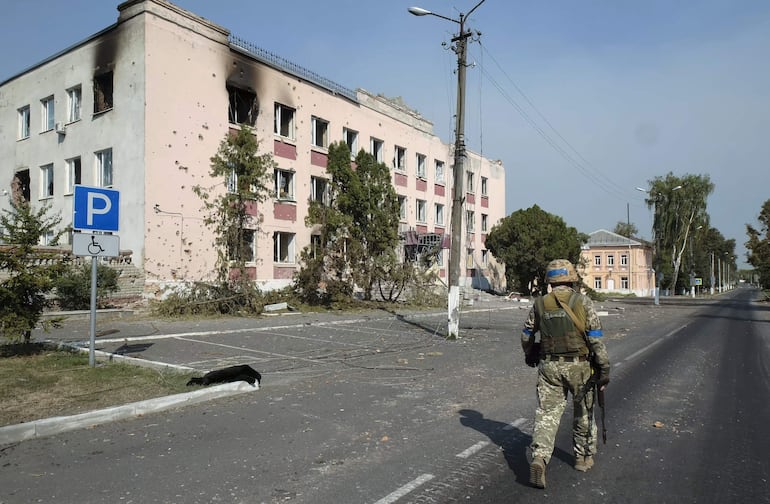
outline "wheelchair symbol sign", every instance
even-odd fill
[[[107,235],[84,233],[73,233],[73,253],[75,256],[100,257],[117,257],[120,255],[119,244],[119,236],[115,235]]]

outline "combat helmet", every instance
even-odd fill
[[[577,282],[578,278],[576,270],[572,263],[565,259],[556,259],[549,263],[546,268],[546,282],[552,284]]]

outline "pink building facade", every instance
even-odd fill
[[[312,230],[304,225],[309,199],[324,198],[328,145],[345,140],[354,152],[364,149],[392,168],[393,182],[401,202],[401,228],[404,257],[437,252],[439,277],[447,279],[452,191],[453,146],[434,135],[431,123],[397,99],[389,99],[360,89],[352,91],[230,34],[228,30],[164,0],[132,0],[120,4],[117,23],[0,84],[0,154],[4,186],[36,205],[48,205],[63,216],[64,226],[72,223],[73,186],[79,184],[120,190],[120,243],[142,275],[145,294],[151,295],[183,282],[214,280],[216,256],[211,231],[203,225],[202,205],[192,188],[201,185],[214,193],[227,190],[227,181],[209,177],[210,160],[227,134],[245,123],[254,129],[262,153],[271,152],[276,163],[273,198],[253,207],[253,262],[249,264],[251,276],[267,290],[289,285],[302,248],[311,243]],[[502,163],[469,152],[466,164],[463,234],[462,285],[490,290],[505,290],[504,269],[484,248],[486,234],[505,214],[505,171]],[[9,208],[8,198],[3,198],[0,207]]]
[[[581,263],[577,268],[584,285],[598,292],[610,293],[631,294],[638,296],[654,296],[655,280],[652,266],[653,250],[649,244],[604,230],[598,230],[589,234],[589,239],[581,252]]]

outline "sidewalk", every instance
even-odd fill
[[[54,417],[12,425],[0,427],[0,446],[15,443],[34,438],[53,435],[77,429],[89,428],[106,423],[141,416],[149,413],[162,411],[173,408],[186,406],[217,398],[255,391],[260,387],[256,384],[252,386],[245,382],[237,382],[213,386],[192,392],[172,395],[84,413],[75,415]]]

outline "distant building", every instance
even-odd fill
[[[597,292],[631,294],[639,296],[649,296],[654,295],[655,280],[652,266],[653,250],[651,245],[640,240],[625,237],[602,229],[590,233],[588,242],[584,245],[581,254],[583,264],[578,267],[579,272],[585,285]]]
[[[109,187],[120,190],[120,245],[137,273],[144,294],[151,294],[172,283],[214,279],[216,256],[211,232],[203,225],[202,205],[191,189],[198,184],[216,191],[227,191],[226,182],[209,178],[210,160],[227,134],[245,124],[254,128],[262,151],[272,153],[279,166],[274,175],[274,199],[253,207],[253,215],[261,222],[249,238],[254,252],[249,273],[266,290],[289,285],[302,248],[312,242],[312,230],[304,225],[309,200],[325,198],[327,147],[334,141],[346,141],[354,153],[364,149],[392,168],[392,180],[401,201],[401,225],[405,258],[436,252],[440,278],[448,277],[448,234],[451,224],[453,145],[434,136],[432,123],[404,105],[402,101],[344,87],[239,38],[224,28],[164,0],[130,0],[118,5],[118,22],[0,84],[0,181],[14,197],[22,197],[35,205],[47,204],[64,217],[64,225],[71,225],[74,185]],[[504,290],[504,270],[484,247],[487,232],[505,215],[505,171],[502,163],[469,152],[465,165],[465,194],[461,285]],[[0,208],[9,208],[9,198],[0,198]]]

